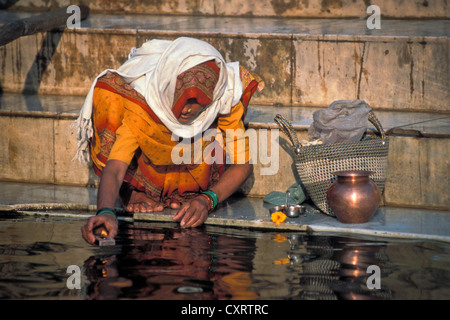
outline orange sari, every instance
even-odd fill
[[[200,192],[205,191],[217,182],[224,170],[225,160],[210,164],[206,163],[204,158],[200,163],[194,163],[194,159],[188,164],[174,164],[172,160],[172,151],[175,146],[179,145],[180,141],[173,141],[171,132],[165,127],[147,104],[143,96],[126,83],[121,77],[114,73],[109,73],[98,80],[94,93],[93,112],[94,135],[90,142],[90,153],[95,173],[100,177],[106,162],[113,159],[123,161],[129,165],[121,192],[122,199],[126,203],[131,190],[145,192],[148,197],[166,206],[171,202],[194,197]],[[244,129],[243,122],[248,104],[258,85],[262,86],[262,81],[241,66],[241,77],[243,84],[244,92],[240,103],[233,107],[230,115],[220,115],[212,126],[222,132],[225,140],[225,129]],[[206,141],[201,139],[201,151],[203,156],[205,150],[214,140]],[[245,148],[245,160],[249,162],[248,139],[246,139]],[[190,148],[194,150],[194,140]]]

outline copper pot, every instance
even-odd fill
[[[374,172],[354,170],[355,171],[344,171],[336,172],[337,180],[329,187],[327,194],[328,205],[336,216],[339,221],[343,223],[363,223],[369,221],[379,206],[381,199],[381,195],[377,185],[368,178]]]

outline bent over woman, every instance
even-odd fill
[[[226,64],[220,53],[208,43],[196,39],[183,37],[173,41],[161,40],[150,40],[138,49],[133,48],[127,61],[117,70],[104,70],[94,81],[76,122],[78,146],[76,157],[83,162],[92,161],[95,172],[100,178],[97,200],[97,214],[82,227],[83,238],[90,244],[95,243],[95,233],[102,229],[111,237],[116,236],[118,228],[114,203],[120,198],[127,212],[156,212],[168,207],[177,210],[173,218],[183,227],[195,227],[201,225],[216,206],[236,191],[252,172],[247,138],[243,134],[246,109],[254,92],[263,88],[263,81],[235,62]],[[201,135],[210,131],[218,133],[207,139]],[[236,147],[243,141],[244,148]],[[234,134],[228,136],[230,129]]]

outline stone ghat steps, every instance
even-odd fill
[[[96,186],[99,181],[90,167],[72,161],[76,148],[75,136],[70,127],[75,119],[84,100],[84,96],[40,95],[23,95],[5,92],[0,98],[0,151],[0,181],[7,181],[82,186]],[[375,111],[390,139],[390,149],[385,191],[383,197],[384,205],[450,210],[449,187],[450,115],[443,113],[388,111]],[[289,142],[284,134],[280,133],[279,143],[273,154],[271,149],[268,164],[262,165],[258,154],[253,175],[243,186],[241,191],[250,196],[263,196],[272,191],[284,191],[295,182],[297,178]],[[246,120],[248,128],[256,131],[257,143],[259,147],[264,134],[269,142],[272,129],[278,128],[273,119],[277,112],[293,123],[299,139],[307,139],[307,131],[312,119],[312,112],[318,108],[306,107],[275,107],[253,104],[249,109]],[[268,168],[277,173],[270,175],[261,174]]]
[[[247,228],[277,232],[314,233],[354,235],[409,239],[424,239],[450,242],[450,220],[448,216],[450,211],[446,211],[414,208],[404,208],[384,206],[378,209],[369,222],[362,224],[343,224],[335,218],[317,211],[306,202],[306,215],[296,218],[287,218],[284,223],[277,225],[270,220],[269,209],[272,205],[263,202],[262,198],[254,197],[243,197],[235,195],[219,205],[205,223],[207,229],[215,226]],[[61,219],[87,219],[96,212],[96,189],[83,187],[43,184],[8,182],[0,181],[0,211],[3,215],[8,214],[32,215],[46,217],[57,217]],[[159,223],[171,223],[176,210],[167,209],[159,213],[139,213],[129,214],[122,211],[118,202],[119,220],[141,224],[146,222]]]
[[[382,19],[381,29],[369,30],[364,19],[296,19],[255,17],[251,18],[233,17],[155,15],[123,15],[93,14],[76,29],[68,29],[22,37],[0,48],[0,88],[3,92],[72,95],[85,95],[96,75],[105,69],[119,67],[127,58],[131,48],[140,46],[149,39],[172,39],[182,36],[196,37],[215,45],[227,61],[238,61],[265,79],[266,89],[252,100],[254,104],[316,107],[329,105],[333,100],[348,99],[363,99],[375,110],[400,110],[445,113],[449,112],[449,91],[450,77],[449,66],[450,20],[394,20]],[[0,25],[31,14],[23,12],[0,11]]]
[[[450,18],[450,6],[446,0],[420,0],[415,1],[405,0],[389,0],[377,1],[355,0],[307,0],[288,1],[274,0],[249,0],[245,1],[239,0],[181,0],[159,1],[145,0],[131,1],[121,0],[117,1],[103,0],[80,0],[75,4],[84,4],[89,6],[94,13],[139,14],[158,14],[208,16],[280,17],[299,18],[365,18],[367,9],[370,4],[379,5],[382,17],[409,19],[414,18]],[[55,0],[49,1],[37,0],[17,0],[8,5],[3,4],[3,8],[13,11],[43,11],[57,9],[68,5],[68,0]]]

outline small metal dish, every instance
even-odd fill
[[[296,205],[294,206],[288,206],[286,210],[285,211],[286,216],[292,218],[294,218],[299,217],[299,216],[304,214],[305,212],[305,206],[301,205]]]
[[[269,209],[270,214],[273,214],[275,212],[280,212],[285,213],[285,206],[281,205],[282,206],[276,206]]]
[[[285,213],[287,217],[291,218],[295,218],[300,216],[301,215],[305,214],[305,206],[301,205],[297,205],[287,206],[282,205],[280,206],[275,206],[269,209],[270,214],[271,214],[275,212],[280,212]]]

